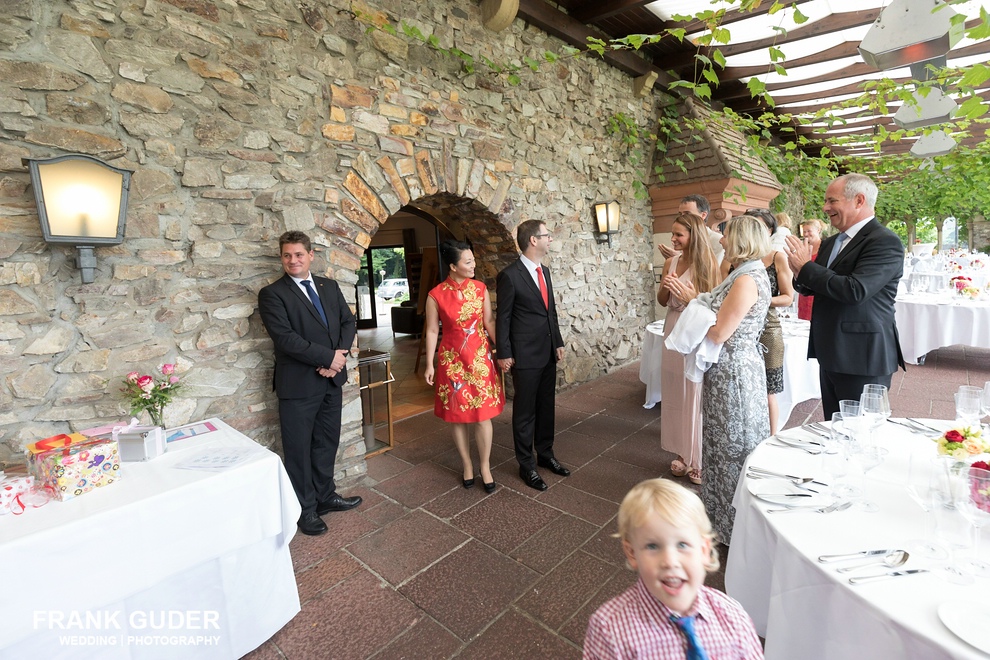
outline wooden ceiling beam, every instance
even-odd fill
[[[529,23],[575,47],[586,49],[588,37],[609,40],[610,36],[596,29],[592,29],[542,0],[520,0],[518,16]],[[606,51],[603,58],[610,65],[630,75],[637,77],[653,72],[657,73],[657,81],[666,86],[676,80],[666,71],[660,69],[633,51],[619,50],[621,51]]]
[[[847,57],[858,56],[858,42],[843,42],[843,43],[815,54],[787,62],[786,67],[792,70],[799,67],[826,62]],[[736,79],[747,78],[757,75],[761,75],[774,70],[772,64],[758,66],[742,67],[730,67],[723,70],[718,76],[722,79]]]
[[[576,20],[584,24],[593,24],[631,9],[641,7],[649,4],[654,0],[611,0],[607,2],[600,0],[587,0],[582,5],[571,10],[570,15]]]
[[[770,2],[762,2],[757,9],[750,11],[735,10],[726,12],[720,23],[722,27],[744,20],[754,17],[767,14],[774,3]],[[672,22],[665,24],[665,28],[677,28],[684,29],[688,34],[707,29],[705,22],[694,20],[696,21],[678,22]],[[800,5],[812,0],[791,0],[787,5]],[[699,7],[705,7],[705,3],[699,3]]]
[[[708,57],[717,48],[725,58],[775,46],[779,47],[802,40],[873,23],[881,12],[881,8],[876,8],[854,12],[843,12],[830,15],[807,26],[795,29],[782,34],[776,34],[770,37],[741,43],[731,43],[715,47],[700,49]],[[692,65],[695,58],[694,53],[684,53],[664,63],[667,67],[676,71],[686,66]]]

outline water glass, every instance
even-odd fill
[[[884,411],[884,418],[886,419],[891,416],[891,409],[889,401],[889,394],[888,389],[886,386],[878,384],[868,384],[864,386],[863,394],[874,394],[880,396],[882,401],[882,407]]]
[[[990,381],[986,381],[981,394],[981,412],[983,416],[990,415]]]
[[[861,496],[861,490],[850,484],[847,478],[850,473],[850,446],[852,442],[844,423],[842,413],[833,413],[831,420],[830,435],[826,441],[826,451],[822,453],[823,468],[832,484],[831,493],[835,499],[849,499]]]
[[[977,388],[967,389],[960,388],[960,391],[954,394],[956,414],[956,420],[968,425],[978,425],[980,420],[982,400],[982,391]]]
[[[947,555],[946,551],[931,541],[934,531],[932,524],[931,475],[934,471],[943,469],[943,461],[938,458],[933,458],[928,455],[915,452],[909,455],[909,465],[905,488],[910,497],[924,512],[922,537],[918,539],[912,539],[906,542],[906,548],[913,555],[930,559],[944,559]]]
[[[948,551],[947,561],[937,570],[942,577],[953,584],[964,585],[972,584],[973,576],[964,570],[955,560],[955,550],[970,547],[969,523],[955,507],[958,489],[958,470],[953,461],[942,458],[941,463],[931,475],[931,504],[935,525],[935,537]]]

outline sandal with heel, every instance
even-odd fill
[[[670,465],[670,469],[673,476],[680,477],[684,476],[688,474],[688,467],[683,461],[679,459],[675,459]]]

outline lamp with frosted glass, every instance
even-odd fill
[[[127,201],[131,171],[113,167],[96,158],[80,154],[71,154],[48,159],[26,159],[22,161],[29,169],[44,239],[47,243],[75,245],[78,250],[77,266],[81,269],[82,283],[93,283],[96,265],[94,247],[121,244],[124,235]]]
[[[620,216],[620,204],[616,201],[596,203],[594,206],[596,222],[596,239],[598,243],[607,243],[611,248],[611,236],[618,232]]]

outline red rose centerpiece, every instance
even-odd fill
[[[122,382],[124,387],[120,390],[130,402],[130,412],[133,416],[143,410],[148,412],[152,422],[156,426],[164,426],[163,421],[164,408],[170,403],[181,388],[180,379],[175,374],[175,364],[162,364],[157,368],[163,377],[157,380],[150,375],[142,375],[135,371],[128,373]]]
[[[942,435],[932,440],[937,443],[937,451],[939,455],[950,456],[958,460],[964,460],[990,451],[990,447],[982,436],[982,429],[978,427],[963,427],[949,430]]]

